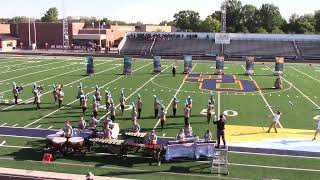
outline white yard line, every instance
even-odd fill
[[[17,146],[5,145],[0,145],[0,147],[4,147],[13,148],[26,149],[32,149],[32,147],[21,146]]]
[[[3,123],[1,126],[5,126],[7,123]]]
[[[180,91],[185,83],[186,81],[187,75],[186,75],[182,82],[180,86],[177,90],[174,96],[177,96]],[[168,109],[173,102],[173,101],[172,97],[171,100],[167,106],[166,105],[166,110],[168,110]],[[160,122],[160,118],[155,125],[153,129],[154,131]],[[197,65],[196,63],[190,72],[191,73]]]
[[[64,106],[63,106],[60,108],[36,120],[24,126],[25,128],[30,126],[46,118],[47,117],[52,116],[50,115],[54,114],[62,109],[66,108],[65,107],[70,105],[80,100],[77,99],[73,101]],[[110,84],[124,77],[125,77],[125,75],[121,75],[121,76],[111,81],[104,85],[99,87],[99,89],[101,89]],[[142,69],[147,66],[153,63],[149,63],[133,71],[134,72],[138,71],[138,70]],[[90,92],[87,94],[91,94],[95,92],[95,90]]]
[[[140,90],[146,85],[154,79],[160,75],[160,73],[155,75],[142,85],[138,88],[131,94],[127,97],[126,98],[128,99],[138,92]],[[167,70],[167,69],[173,65],[172,63],[171,65],[166,67],[163,71]],[[100,121],[105,117],[107,116],[105,115],[101,117],[98,121]],[[119,103],[115,108],[117,108],[121,105]]]
[[[11,127],[15,127],[19,125],[20,124],[15,124]]]
[[[272,154],[260,153],[244,152],[232,151],[228,151],[228,152],[236,154],[244,154],[255,155],[270,156],[281,157],[296,158],[311,159],[320,159],[320,157],[316,157],[302,156],[286,155]]]
[[[59,62],[55,62],[44,64],[33,66],[22,68],[20,69],[8,70],[0,73],[1,74],[9,73],[17,71],[29,69],[37,67],[45,66],[55,64],[60,63],[62,62],[57,61]]]
[[[308,74],[305,73],[293,67],[289,67],[291,68],[298,72],[301,72],[299,73],[303,74],[308,77],[318,82],[320,82],[320,80],[313,77]]]
[[[5,144],[6,142],[4,139],[0,145],[1,146]]]
[[[300,90],[290,82],[284,78],[285,77],[280,76],[282,80],[283,79],[285,81],[295,89],[308,100],[315,106],[319,109],[320,109],[320,106],[313,101],[306,95]],[[267,66],[266,66],[268,69],[272,71],[272,69]]]
[[[54,126],[50,126],[49,128],[48,126],[48,129],[52,129],[53,127]]]
[[[285,167],[279,166],[266,166],[262,165],[246,164],[232,163],[228,163],[229,165],[236,166],[251,167],[265,168],[270,169],[274,169],[287,170],[300,171],[315,172],[320,172],[320,169],[312,169],[296,168]]]
[[[270,105],[267,101],[262,92],[259,86],[258,88],[257,86],[258,90],[258,91],[263,100],[268,108],[274,117],[275,114]],[[254,82],[256,81],[253,79],[251,75],[249,75],[250,79]],[[281,128],[283,128],[283,127],[279,121],[278,123]],[[246,70],[244,66],[242,65],[241,65],[244,70]]]
[[[0,137],[9,137],[20,138],[33,139],[46,139],[44,138],[36,137],[24,136],[20,136],[10,135],[6,135],[0,134]]]
[[[42,125],[38,125],[36,128],[40,128]]]
[[[27,76],[40,73],[50,71],[61,68],[70,67],[68,66],[73,66],[76,64],[69,64],[71,65],[66,65],[53,68],[43,70],[30,73],[18,76],[12,78],[4,79],[6,80],[1,80],[0,82],[4,82],[9,81],[15,79],[16,79]]]
[[[65,73],[60,74],[53,76],[51,76],[47,78],[37,81],[35,82],[39,83],[53,78],[61,76],[67,74],[75,72],[81,70],[83,70],[83,68],[81,68],[74,70],[65,72]],[[1,92],[0,93],[1,94],[12,91],[12,89],[11,89]],[[24,87],[27,86],[33,85],[33,82],[27,84],[25,84]],[[99,65],[106,64],[104,63],[100,63],[102,64],[97,64],[97,66]]]
[[[81,81],[90,77],[91,76],[86,76],[84,77],[79,79],[75,81],[69,83],[65,85],[64,86],[66,87],[77,82]],[[107,69],[98,73],[95,74],[98,74],[109,71],[110,70],[112,70],[118,67],[119,66],[115,66],[115,67]],[[26,103],[33,100],[35,98],[31,97],[33,98],[30,98],[21,102],[20,101],[20,105],[22,103]],[[16,106],[16,104],[9,106],[1,110],[4,111],[10,109]],[[48,91],[48,92],[42,94],[41,97],[49,93],[52,93],[52,91]]]

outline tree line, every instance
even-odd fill
[[[292,14],[288,21],[283,18],[278,7],[273,4],[263,4],[258,9],[256,6],[248,4],[244,5],[240,0],[225,0],[221,6],[221,10],[223,7],[226,11],[226,20],[227,32],[234,33],[275,33],[279,34],[286,33],[309,34],[315,34],[320,33],[320,10],[316,11],[313,13],[302,15]],[[220,32],[221,18],[221,11],[216,11],[202,20],[198,12],[191,10],[183,10],[173,15],[173,21],[163,21],[158,25],[167,25],[176,26],[180,31],[195,32]],[[67,17],[68,21],[73,22],[96,23],[111,25],[142,25],[142,22],[128,23],[124,21],[115,20],[111,20],[107,18],[98,19],[93,16],[91,17],[83,16],[76,18],[70,16]],[[32,19],[32,21],[41,22],[60,22],[63,20],[58,18],[58,8],[52,7],[45,12],[44,16],[39,19]],[[0,22],[11,23],[28,22],[30,18],[23,16],[17,16],[9,19],[0,19]]]
[[[258,9],[256,6],[248,4],[244,5],[243,6],[241,0],[225,0],[221,6],[221,10],[223,7],[226,11],[226,20],[227,32],[234,33],[275,33],[279,34],[286,33],[290,33],[309,34],[320,33],[320,10],[313,13],[302,15],[292,14],[287,22],[284,18],[283,18],[278,7],[273,4],[263,4]],[[216,11],[203,20],[200,19],[199,13],[192,10],[184,10],[175,14],[173,23],[179,28],[184,31],[197,32],[220,32],[220,27],[221,11]]]

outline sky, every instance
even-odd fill
[[[114,20],[123,20],[127,22],[135,22],[140,21],[149,24],[157,24],[163,20],[173,20],[173,15],[181,10],[185,10],[187,9],[194,10],[200,13],[202,20],[206,17],[219,9],[223,0],[112,0],[114,1],[108,0],[4,0],[6,1],[1,3],[0,18],[9,18],[15,16],[25,16],[39,18],[45,13],[45,11],[51,7],[57,7],[62,18],[63,15],[76,17],[83,16],[94,16],[98,18],[106,17],[106,18]],[[320,9],[320,0],[306,0],[302,1],[294,0],[241,0],[242,4],[251,4],[259,7],[266,2],[278,6],[283,17],[288,20],[291,14],[296,13],[300,15],[313,12]]]

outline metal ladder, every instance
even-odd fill
[[[227,155],[228,151],[228,147],[227,147],[223,149],[215,149],[215,152],[212,159],[211,166],[211,173],[214,174],[218,174],[227,175],[229,174],[228,167],[228,160]]]

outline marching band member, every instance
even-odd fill
[[[208,129],[204,135],[204,140],[207,142],[212,140],[212,135],[209,129]]]
[[[184,117],[185,127],[188,123],[189,125],[190,111],[191,111],[187,103],[185,105],[184,113]]]
[[[160,103],[157,96],[155,94],[154,97],[154,115],[156,119],[158,116]]]
[[[13,82],[13,87],[12,92],[15,100],[15,104],[18,104],[18,95],[19,93],[15,82]]]
[[[80,120],[78,124],[78,128],[82,130],[84,130],[86,127],[86,123],[84,119],[84,118],[83,114],[80,118]]]
[[[207,114],[207,119],[208,125],[210,122],[212,114],[214,111],[214,107],[211,100],[208,101]]]
[[[316,120],[316,124],[317,128],[315,134],[314,135],[314,139],[313,137],[312,141],[316,140],[316,137],[319,132],[320,134],[320,118],[319,116]]]
[[[179,101],[175,95],[173,98],[172,106],[173,110],[173,115],[175,118],[177,110],[178,106],[178,103]]]
[[[103,119],[102,124],[103,129],[105,129],[107,124],[109,124],[109,127],[114,125],[113,124],[113,123],[111,119],[110,120],[107,116]]]
[[[157,144],[157,136],[155,132],[155,130],[152,130],[150,134],[149,133],[148,142],[150,144]]]
[[[121,111],[121,115],[123,115],[125,106],[126,99],[124,95],[124,88],[122,88],[120,98],[120,103]]]
[[[279,122],[281,116],[281,112],[279,111],[277,111],[276,114],[275,114],[272,116],[270,117],[273,117],[272,123],[271,123],[267,132],[268,133],[270,133],[271,128],[274,128],[276,134],[277,132],[277,126]]]
[[[66,121],[65,124],[64,128],[63,129],[64,133],[64,137],[67,138],[71,138],[73,134],[73,129],[71,125],[70,121]]]
[[[57,93],[58,96],[59,108],[61,108],[62,103],[64,96],[64,94],[61,88],[58,90],[58,95]]]
[[[80,98],[85,96],[85,92],[84,92],[82,83],[80,81],[80,84],[77,98],[79,98],[80,102],[80,107],[82,102],[82,100],[84,99]]]
[[[105,90],[106,94],[106,109],[109,109],[110,108],[111,98],[111,92],[106,90]]]
[[[96,100],[99,104],[101,100],[101,96],[98,85],[96,85],[96,89],[94,95],[96,98]]]
[[[85,112],[87,108],[87,99],[85,95],[81,95],[80,99],[81,98],[82,99],[81,103],[81,107],[83,112],[83,115],[85,115]]]
[[[140,131],[140,126],[137,122],[137,120],[134,120],[132,126],[132,128],[131,129],[133,133],[139,133]]]
[[[175,77],[176,73],[176,67],[177,66],[173,65],[172,70],[173,77]]]
[[[137,120],[137,116],[138,116],[135,105],[132,101],[132,108],[131,115],[132,121],[133,121]]]
[[[185,139],[185,135],[183,127],[182,129],[181,127],[180,131],[176,136],[176,140],[179,141],[184,141]]]
[[[34,100],[36,104],[36,110],[39,110],[40,109],[40,105],[41,99],[40,101],[41,94],[37,88],[35,90],[34,88],[35,96],[35,100]]]
[[[142,101],[141,96],[142,95],[138,94],[137,109],[138,107],[138,119],[142,118],[141,117],[142,105]]]
[[[213,97],[214,97],[213,92],[211,90],[209,100],[213,106],[215,105],[215,101]]]
[[[97,118],[98,112],[98,103],[95,96],[93,96],[93,115],[96,119]]]
[[[96,128],[98,123],[97,119],[93,116],[92,116],[90,124],[90,127]]]
[[[38,85],[34,82],[32,87],[32,91],[34,98],[34,104],[36,104],[36,95],[38,91],[37,86]]]
[[[111,98],[111,102],[109,110],[110,114],[110,117],[113,122],[115,122],[116,110],[116,108],[115,108],[113,100]]]
[[[193,135],[193,130],[189,122],[188,125],[184,127],[184,130],[186,137],[192,137],[193,136],[192,133]]]
[[[56,87],[56,85],[54,84],[52,84],[53,88],[53,93],[52,91],[54,99],[54,104],[57,102],[58,98],[58,93]]]
[[[191,96],[188,96],[187,101],[187,103],[190,109],[190,113],[192,109],[192,100]]]
[[[104,134],[103,138],[106,139],[111,139],[112,137],[112,130],[109,125],[110,124],[107,124],[104,130]]]
[[[161,105],[160,119],[161,127],[161,132],[162,132],[166,119],[167,110],[166,110],[165,106]]]

